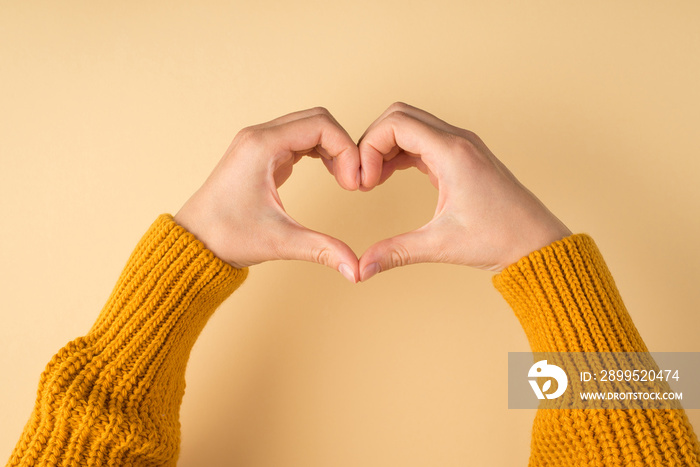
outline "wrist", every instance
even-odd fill
[[[173,217],[173,220],[180,226],[193,235],[209,250],[215,254],[220,259],[235,267],[239,267],[228,260],[222,249],[216,239],[221,236],[216,233],[218,231],[214,217],[207,209],[193,206],[190,199]]]
[[[548,246],[573,234],[560,220],[554,219],[557,221],[546,225],[538,225],[531,229],[524,229],[518,232],[519,241],[513,242],[513,247],[504,257],[495,271],[500,272],[509,266],[532,253]]]

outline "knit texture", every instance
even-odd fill
[[[567,237],[523,258],[494,277],[493,283],[510,305],[523,326],[533,352],[647,352],[646,347],[631,319],[599,250],[591,237],[583,233]],[[532,432],[530,466],[700,466],[700,446],[684,410],[541,410],[537,411]]]
[[[74,466],[128,466],[175,465],[180,445],[179,409],[185,386],[185,368],[192,346],[212,313],[245,279],[248,271],[233,268],[219,259],[191,234],[175,223],[170,215],[164,214],[157,219],[137,245],[106,305],[88,334],[69,343],[52,358],[41,377],[34,410],[9,461],[8,466],[49,465]]]
[[[175,465],[179,450],[179,409],[185,386],[184,373],[190,350],[213,311],[244,281],[248,269],[238,270],[224,263],[166,214],[159,217],[137,245],[101,314],[87,335],[70,342],[53,357],[41,377],[35,408],[9,461],[8,466],[47,465],[76,466],[93,465],[130,466]],[[647,350],[629,316],[600,253],[590,236],[580,234],[565,238],[527,256],[494,277],[494,284],[513,308],[525,331],[534,352],[639,352]],[[700,447],[684,410],[538,410],[533,427],[530,464],[534,466],[691,466],[700,465]]]

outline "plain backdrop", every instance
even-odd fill
[[[33,407],[39,375],[56,350],[91,327],[136,242],[160,213],[175,211],[200,186],[239,129],[312,106],[326,106],[355,139],[392,101],[405,101],[479,134],[496,155],[574,231],[591,233],[602,251],[637,326],[652,351],[698,351],[700,201],[698,127],[700,123],[700,4],[691,0],[668,3],[650,1],[530,2],[482,1],[169,1],[0,2],[0,457],[7,459]],[[491,273],[450,265],[415,265],[381,274],[367,283],[351,286],[337,272],[308,262],[273,262],[253,267],[248,280],[214,315],[194,348],[187,371],[187,388],[181,411],[182,435],[180,466],[506,466],[527,464],[533,411],[507,410],[507,352],[530,349],[516,318],[491,283]],[[345,240],[359,255],[375,240],[421,226],[431,218],[438,193],[417,170],[402,172],[371,193],[343,192],[316,159],[302,160],[280,192],[288,211],[300,222]],[[697,427],[700,411],[688,411]]]

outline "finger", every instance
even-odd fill
[[[347,244],[333,237],[306,228],[292,220],[285,229],[284,228],[277,246],[280,259],[289,259],[313,262],[327,266],[339,272],[349,281],[355,283],[360,279],[357,256]]]
[[[413,118],[418,121],[422,122],[426,125],[442,132],[457,135],[466,136],[472,133],[450,124],[442,120],[430,113],[402,102],[396,102],[387,108],[367,129],[358,141],[358,146],[361,146],[367,135],[369,133],[382,122],[393,114],[404,114]],[[381,169],[377,167],[380,166],[382,162],[373,151],[360,151],[361,159],[361,168],[362,184],[366,191],[379,184]],[[384,157],[385,162],[388,159]]]
[[[439,261],[440,244],[436,235],[428,224],[417,230],[399,235],[376,243],[363,253],[359,261],[360,280],[365,281],[378,273],[394,268],[417,263]]]
[[[399,153],[403,153],[412,156],[419,157],[429,170],[437,176],[438,172],[437,156],[446,152],[448,143],[445,133],[406,113],[398,111],[390,114],[367,132],[359,144],[359,149],[364,178],[363,179],[363,187],[370,189],[379,184],[382,177],[382,167],[386,160]]]
[[[368,191],[383,182],[380,181],[383,171],[383,167],[387,160],[391,160],[401,152],[401,149],[397,146],[393,148],[387,153],[383,154],[367,142],[364,149],[360,151],[361,191]]]
[[[332,159],[321,158],[322,161],[324,165],[328,171],[331,175],[335,175],[334,172],[333,163]]]
[[[422,121],[428,125],[432,126],[446,132],[457,134],[463,130],[448,123],[440,119],[431,113],[402,102],[395,102],[386,109],[365,131],[358,141],[358,145],[362,141],[366,134],[380,122],[394,112],[402,112],[407,114],[418,120]]]
[[[267,122],[266,122],[249,127],[252,129],[264,129],[269,128],[305,118],[323,114],[329,116],[335,120],[329,111],[325,108],[321,106],[293,112],[276,118]]]
[[[305,118],[317,116],[325,116],[331,119],[338,127],[343,128],[332,114],[325,107],[316,107],[310,109],[294,112],[278,118],[266,123],[260,126],[267,128],[284,124],[293,121]],[[333,157],[321,146],[317,146],[304,151],[301,151],[304,155],[321,158],[326,168],[332,175],[336,176],[333,160]],[[358,188],[360,182],[357,180]]]
[[[278,165],[282,164],[294,154],[299,152],[318,147],[319,155],[328,154],[333,160],[333,171],[339,184],[345,189],[354,190],[358,188],[359,162],[359,150],[346,131],[330,116],[324,113],[320,113],[261,130],[257,130],[262,143],[271,142],[276,146],[276,161]]]
[[[380,179],[377,185],[381,185],[389,178],[390,178],[395,171],[408,169],[414,167],[418,168],[423,173],[428,175],[431,183],[437,188],[439,188],[438,180],[419,157],[412,156],[402,153],[389,161],[385,161],[383,165]]]
[[[298,155],[296,153],[294,157],[280,164],[274,172],[273,176],[276,188],[279,188],[291,175],[293,170],[293,166],[305,155],[320,159],[330,174],[334,175],[332,158],[328,157],[328,158],[319,156],[316,151],[308,150],[310,151],[300,151]]]
[[[317,157],[321,159],[324,165],[331,175],[335,176],[337,181],[336,165],[335,160],[323,147],[317,146],[312,153],[307,154],[313,157]],[[359,169],[356,176],[358,188],[360,188]],[[359,155],[359,149],[358,152]]]
[[[402,153],[389,160],[385,160],[381,169],[381,175],[377,185],[384,183],[396,170],[403,170],[417,166],[417,162],[421,159]]]
[[[295,157],[292,163],[292,165],[297,163],[303,156],[319,159],[324,165],[330,174],[335,176],[333,168],[333,158],[321,147],[317,146],[316,148],[312,148],[307,150],[297,151],[295,153]],[[279,173],[280,168],[276,169]],[[277,175],[275,175],[275,179],[277,179]],[[278,188],[281,184],[277,184]]]

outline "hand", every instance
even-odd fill
[[[359,142],[361,164],[362,190],[369,190],[382,183],[396,170],[416,167],[428,176],[439,192],[437,206],[433,219],[421,228],[379,242],[371,246],[360,258],[361,280],[366,280],[378,272],[413,263],[434,262],[461,264],[498,272],[526,255],[572,233],[529,191],[523,186],[474,133],[453,126],[424,111],[399,102],[389,107],[367,130]]]
[[[326,109],[316,108],[290,114],[264,124],[250,127],[239,132],[214,170],[199,190],[191,197],[174,217],[175,221],[192,233],[220,258],[235,267],[241,268],[276,259],[295,259],[316,262],[340,271],[350,282],[356,282],[359,277],[358,260],[353,251],[343,242],[327,235],[307,229],[292,219],[284,210],[277,189],[291,175],[294,164],[305,155],[321,158],[329,171],[343,188],[353,191],[359,187],[360,176],[358,147]]]

